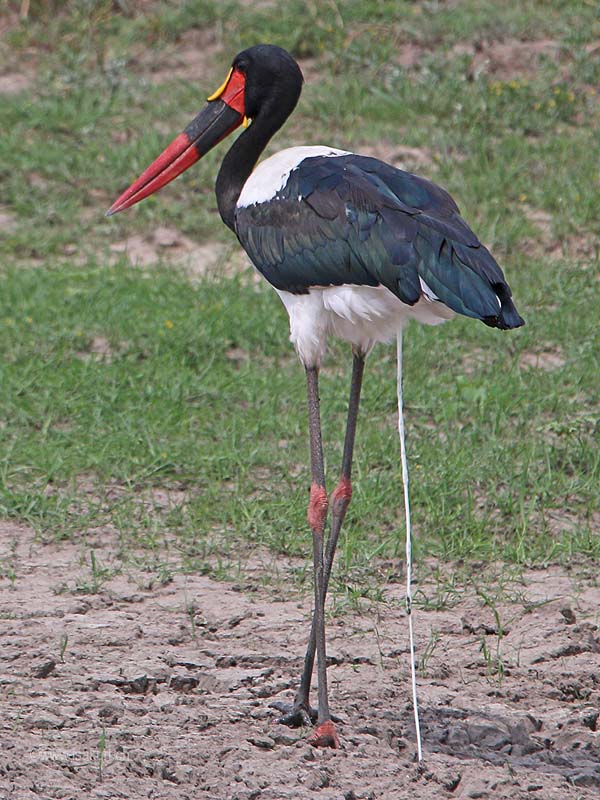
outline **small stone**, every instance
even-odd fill
[[[470,744],[470,738],[468,733],[464,726],[453,726],[449,729],[447,737],[447,743],[450,747],[452,749],[462,748]]]
[[[465,783],[462,787],[462,791],[460,791],[460,797],[469,798],[476,800],[479,798],[488,798],[489,794],[487,784],[481,780],[473,779]]]
[[[299,737],[283,733],[276,733],[273,738],[275,743],[286,746],[291,746],[295,745],[299,741],[303,741],[303,737]]]
[[[570,625],[575,624],[576,620],[576,616],[571,608],[567,606],[560,609],[560,613],[563,617],[566,623]]]
[[[105,721],[110,724],[116,724],[122,711],[122,709],[117,704],[113,703],[107,703],[100,708],[98,712],[98,716]]]
[[[48,677],[54,670],[56,666],[56,661],[53,659],[49,659],[35,666],[32,671],[32,676],[35,678],[42,679]]]
[[[443,783],[443,788],[450,792],[454,792],[459,785],[461,780],[461,774],[455,774],[447,778]]]
[[[170,679],[168,687],[176,691],[185,692],[189,692],[198,686],[199,682],[197,677],[185,675],[173,675]]]
[[[216,659],[216,667],[223,668],[236,667],[238,662],[237,658],[234,656],[222,656]]]
[[[275,746],[275,740],[268,736],[249,737],[247,741],[248,741],[255,746],[262,749],[273,749]]]
[[[578,787],[595,787],[597,788],[600,782],[600,778],[597,773],[583,772],[569,778],[570,783]]]
[[[317,791],[322,788],[329,786],[329,775],[323,770],[316,770],[308,776],[305,784],[307,788],[313,791]]]
[[[596,732],[598,728],[598,720],[600,716],[600,712],[594,711],[583,717],[582,721],[583,725],[591,730],[591,731]]]
[[[49,716],[39,715],[39,716],[34,713],[25,718],[23,722],[24,728],[28,730],[57,730],[63,727],[65,721],[56,716],[51,717]]]
[[[489,724],[474,724],[468,726],[468,731],[469,737],[472,743],[480,747],[488,748],[494,750],[498,750],[508,743],[512,743],[510,734],[507,730],[503,730],[501,727]]]
[[[164,780],[168,781],[179,785],[180,781],[179,777],[174,769],[168,765],[163,765],[160,771],[160,777]]]
[[[164,658],[166,664],[170,667],[183,667],[189,669],[197,669],[206,668],[208,664],[207,660],[202,661],[197,659],[196,657],[191,657],[173,656],[171,655]]]
[[[138,694],[144,694],[148,688],[149,684],[148,676],[144,674],[128,681],[127,681],[125,685],[131,693]]]
[[[90,603],[82,600],[75,603],[71,605],[67,608],[67,613],[72,614],[81,615],[85,615],[89,611],[91,607]]]
[[[380,735],[378,729],[374,726],[370,725],[366,725],[358,729],[358,734],[366,734],[375,737],[379,738]]]
[[[527,714],[525,720],[525,724],[529,724],[534,732],[538,732],[542,730],[543,724],[542,720],[533,716],[532,714]]]

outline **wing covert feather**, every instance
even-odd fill
[[[406,304],[413,305],[422,295],[421,279],[452,310],[498,327],[514,327],[523,322],[512,305],[510,290],[497,263],[464,221],[455,202],[444,189],[426,180],[366,156],[345,155],[333,157],[319,156],[306,158],[291,172],[286,183],[270,201],[236,209],[236,231],[241,243],[258,269],[273,286],[295,293],[306,293],[310,287],[349,284],[373,286],[383,284]]]

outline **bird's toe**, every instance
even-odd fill
[[[340,745],[339,739],[335,725],[330,719],[320,724],[310,735],[307,740],[307,743],[315,747],[328,747],[334,749],[338,749]]]
[[[300,727],[309,727],[316,722],[318,715],[317,710],[303,705],[289,704],[278,701],[270,704],[270,706],[284,713],[278,720],[279,723],[295,728]]]

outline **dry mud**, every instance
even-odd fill
[[[285,590],[218,582],[201,575],[176,575],[168,584],[152,583],[148,574],[132,571],[90,587],[89,546],[72,542],[42,543],[25,527],[0,522],[0,628],[0,798],[35,800],[42,798],[206,798],[212,800],[276,800],[311,797],[332,800],[368,798],[542,798],[546,800],[597,797],[600,790],[600,744],[597,731],[600,679],[599,591],[591,574],[554,568],[527,573],[503,586],[482,578],[483,591],[470,586],[447,594],[451,606],[436,611],[418,607],[415,619],[421,668],[419,680],[425,759],[421,770],[415,764],[414,729],[408,691],[407,628],[400,583],[385,586],[386,602],[334,616],[328,626],[332,707],[340,717],[341,750],[315,750],[305,743],[306,732],[280,726],[270,702],[292,698],[301,664],[310,612],[310,599],[285,599]],[[101,564],[110,566],[117,542],[100,532],[93,547]],[[433,606],[445,594],[426,582],[419,587]],[[502,596],[495,606],[497,617],[483,597]],[[500,681],[495,673],[499,654],[505,673]]]

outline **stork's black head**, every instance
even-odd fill
[[[113,204],[107,213],[111,215],[138,202],[167,184],[198,160],[214,146],[242,124],[247,125],[249,120],[260,121],[260,127],[253,129],[252,134],[262,132],[261,149],[294,109],[300,95],[303,79],[300,69],[294,59],[283,49],[274,45],[260,44],[242,51],[234,59],[230,70],[223,84],[208,98],[208,102],[187,127],[120,197]],[[259,154],[255,153],[251,167]]]
[[[261,113],[266,114],[289,115],[296,105],[301,92],[303,77],[299,66],[289,53],[277,45],[261,44],[249,48],[239,53],[232,62],[233,72],[239,71],[245,78],[245,115],[249,118],[255,118]]]

